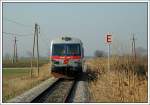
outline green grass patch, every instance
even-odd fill
[[[18,77],[22,76],[29,75],[30,71],[30,69],[28,68],[23,69],[19,68],[5,68],[7,69],[3,69],[2,73],[3,77]]]
[[[31,59],[29,58],[21,58],[23,59],[19,59],[18,62],[17,62],[13,64],[11,60],[3,60],[2,64],[3,68],[7,68],[11,67],[15,68],[16,67],[31,67]],[[42,65],[47,63],[50,61],[47,59],[40,59],[39,62],[39,66],[43,66]],[[37,62],[35,58],[33,61],[33,66],[36,67],[37,66]]]

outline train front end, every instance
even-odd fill
[[[82,42],[78,39],[76,39],[68,37],[62,37],[61,39],[57,40],[53,40],[51,44],[51,74],[55,77],[59,78],[64,77],[75,77],[82,73],[83,61],[83,49]]]

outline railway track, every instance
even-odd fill
[[[68,100],[70,100],[73,89],[75,86],[76,81],[74,80],[61,79],[63,78],[59,79],[51,86],[38,96],[33,100],[32,99],[31,103],[66,103],[70,101]]]

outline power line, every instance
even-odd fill
[[[49,44],[48,40],[45,40],[41,35],[40,39],[42,39],[45,45],[48,46],[49,46]],[[41,32],[43,36],[47,39],[49,39],[44,32],[45,31],[40,31],[40,34]]]
[[[46,41],[48,40],[46,40],[42,37],[39,38],[42,39],[42,43],[43,43],[47,46],[49,46],[49,43]]]
[[[30,34],[20,34],[8,32],[1,32],[4,34],[11,35],[24,36],[33,36]]]
[[[5,18],[4,17],[5,21],[10,21],[8,22],[14,23],[18,25],[28,27],[33,27],[30,25],[24,24],[11,19]]]

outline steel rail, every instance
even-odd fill
[[[71,95],[73,88],[74,87],[76,82],[74,81],[76,80],[68,80],[60,78],[58,81],[57,81],[42,93],[34,99],[31,103],[64,103],[69,102],[69,99]]]

